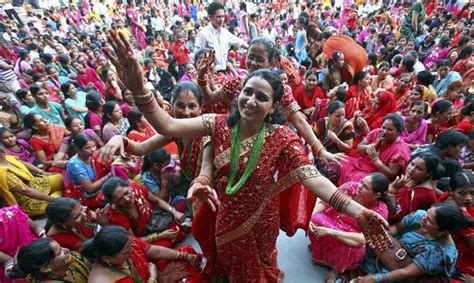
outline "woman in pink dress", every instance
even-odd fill
[[[411,153],[409,147],[400,137],[404,129],[402,118],[396,114],[389,114],[384,119],[381,128],[374,129],[367,135],[357,147],[360,157],[349,157],[347,161],[342,162],[341,174],[338,183],[340,185],[350,181],[359,181],[371,173],[378,172],[382,173],[390,180],[392,180],[403,171],[407,165]]]
[[[332,270],[328,275],[327,279],[331,279],[338,273],[343,271],[357,268],[363,258],[365,251],[365,241],[364,237],[353,218],[339,212],[325,203],[321,202],[315,206],[311,220],[309,237],[311,242],[312,258],[314,262],[330,267]],[[386,220],[388,217],[388,207],[386,201],[387,197],[386,193],[389,183],[386,177],[382,174],[378,173],[367,175],[361,182],[348,182],[338,188],[353,197],[353,199],[365,207],[378,213]]]
[[[15,281],[6,277],[4,268],[6,267],[8,272],[13,266],[13,259],[17,254],[18,251],[29,243],[35,240],[40,236],[46,236],[44,229],[40,228],[35,222],[29,219],[25,212],[23,212],[19,206],[11,206],[0,209],[0,238],[2,239],[0,243],[0,282],[6,283],[17,282],[27,282],[25,281]]]
[[[136,9],[136,4],[134,0],[127,0],[128,6],[126,10],[126,15],[129,22],[131,26],[131,30],[133,35],[137,41],[139,46],[141,49],[145,49],[147,45],[146,43],[146,39],[144,31],[142,26],[140,25],[139,20],[139,15],[137,10]]]

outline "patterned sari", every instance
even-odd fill
[[[215,151],[214,165],[216,169],[216,182],[215,187],[219,196],[221,204],[216,216],[215,231],[216,251],[226,275],[231,282],[276,282],[282,279],[283,274],[277,267],[276,239],[279,233],[280,221],[284,227],[290,227],[288,220],[295,222],[300,220],[301,226],[306,226],[309,220],[310,208],[304,206],[307,198],[304,190],[296,191],[297,195],[291,197],[300,197],[299,205],[292,206],[291,200],[282,200],[282,204],[297,214],[287,218],[287,214],[280,217],[280,200],[282,196],[277,197],[279,193],[307,178],[319,176],[317,169],[313,166],[305,153],[300,138],[287,127],[279,125],[268,125],[264,144],[256,167],[244,186],[235,195],[228,195],[224,192],[228,182],[230,166],[231,128],[228,124],[226,115],[203,115],[204,125],[213,132],[212,140]],[[253,136],[241,142],[241,155],[238,178],[242,172],[256,138]],[[207,258],[215,256],[206,252],[206,247],[202,247]],[[285,193],[292,194],[295,187]],[[209,229],[200,233],[210,233]],[[277,171],[278,181],[274,180]]]

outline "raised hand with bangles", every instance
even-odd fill
[[[188,138],[207,135],[211,136],[214,153],[210,160],[215,167],[216,182],[214,186],[216,194],[208,188],[204,193],[215,206],[217,211],[215,237],[219,259],[230,281],[238,281],[247,274],[253,274],[255,281],[272,280],[280,276],[276,260],[276,237],[278,233],[280,221],[276,216],[280,206],[273,200],[280,192],[298,183],[302,183],[307,189],[337,209],[357,218],[364,219],[361,223],[363,233],[376,226],[382,231],[387,224],[380,216],[366,209],[346,195],[336,192],[336,187],[327,179],[320,174],[309,160],[299,137],[283,124],[282,113],[278,103],[283,95],[284,89],[278,76],[267,70],[257,70],[247,77],[242,91],[237,98],[237,103],[230,115],[216,115],[210,114],[187,119],[175,119],[166,114],[151,96],[144,91],[142,86],[135,84],[142,75],[139,68],[126,66],[129,64],[138,64],[132,54],[130,46],[122,36],[111,33],[109,39],[118,56],[123,55],[128,58],[111,59],[118,69],[129,69],[134,72],[126,74],[134,79],[124,77],[124,82],[132,82],[128,88],[132,90],[137,105],[154,128],[164,136]],[[271,260],[264,265],[272,267],[263,269],[262,257]],[[278,182],[273,178],[274,174],[278,170]],[[257,264],[248,265],[249,260]],[[270,234],[276,236],[269,239]],[[258,244],[265,243],[264,247]]]

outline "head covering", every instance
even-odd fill
[[[379,108],[377,111],[372,114],[372,116],[367,119],[367,123],[370,129],[380,128],[383,120],[386,115],[391,113],[395,113],[397,110],[397,106],[395,97],[393,93],[389,91],[383,90],[377,94],[378,98],[378,102]]]

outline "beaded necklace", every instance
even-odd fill
[[[240,125],[237,125],[232,128],[231,135],[231,149],[230,172],[230,177],[229,181],[225,190],[227,195],[232,195],[236,193],[246,182],[254,170],[258,160],[264,143],[265,143],[266,123],[264,122],[253,146],[247,163],[243,173],[237,183],[233,184],[239,167],[240,159],[240,154],[241,134]]]

